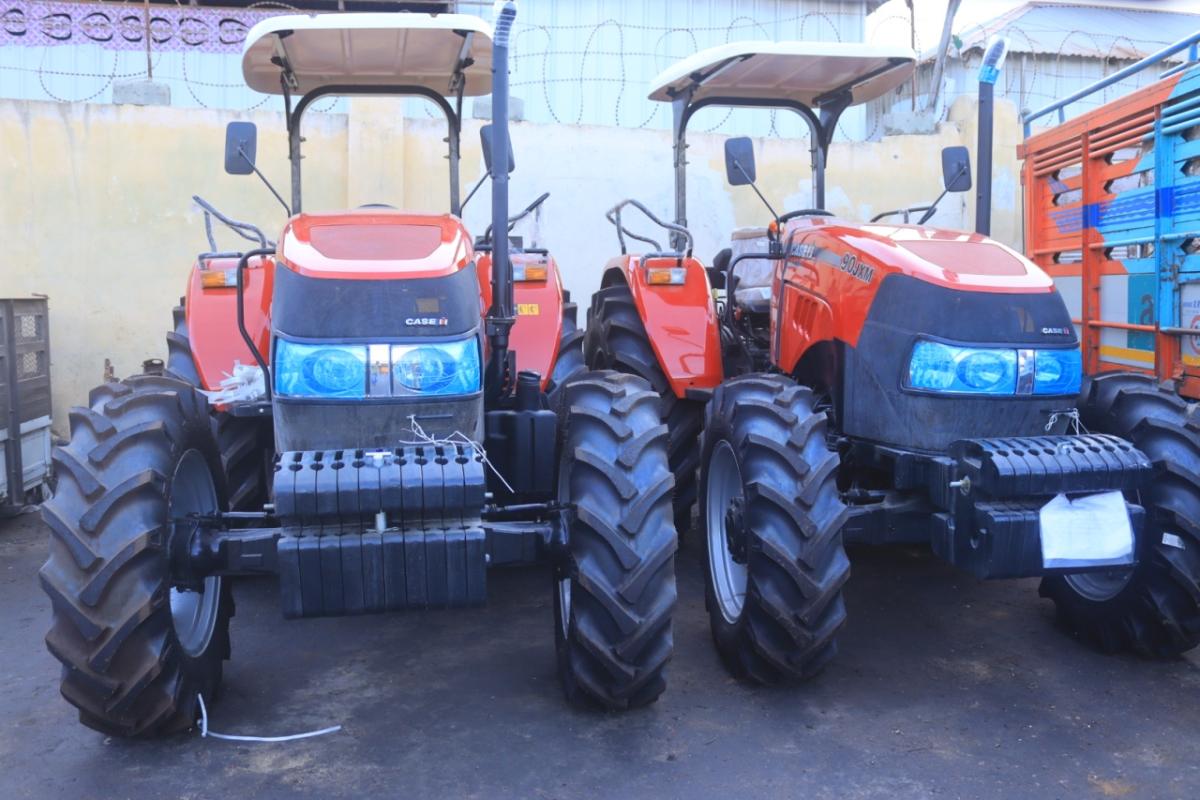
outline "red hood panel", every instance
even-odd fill
[[[330,214],[301,214],[289,220],[281,237],[278,252],[284,266],[309,277],[352,279],[370,279],[435,277],[453,273],[465,267],[474,257],[470,236],[459,219],[451,215],[426,215],[373,210]]]
[[[897,272],[950,288],[978,291],[1011,292],[1046,292],[1054,290],[1052,280],[1034,263],[997,241],[983,235],[914,225],[862,224],[831,217],[804,217],[788,223],[788,233],[800,241],[818,242],[828,237],[841,242],[846,249],[857,254],[859,260],[887,274]]]

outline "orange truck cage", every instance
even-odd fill
[[[1052,276],[1072,315],[1082,346],[1085,371],[1132,370],[1156,375],[1160,380],[1175,380],[1182,396],[1200,400],[1200,65],[1196,63],[1199,32],[1058,102],[1024,116],[1026,140],[1018,147],[1025,198],[1025,254]],[[1159,80],[1069,121],[1064,119],[1065,106],[1186,49],[1189,61],[1166,71]],[[1059,125],[1030,136],[1032,121],[1058,111]]]

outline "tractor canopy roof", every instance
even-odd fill
[[[329,87],[417,86],[445,95],[457,93],[459,80],[465,96],[483,95],[491,92],[492,27],[477,16],[461,14],[381,13],[344,13],[317,15],[287,15],[269,18],[255,25],[247,34],[241,67],[247,86],[262,93],[283,94],[282,80],[287,79],[290,93],[303,94]]]
[[[708,48],[681,60],[665,70],[654,80],[649,96],[651,100],[670,102],[690,94],[689,102],[694,103],[712,98],[733,98],[752,101],[783,101],[816,108],[845,92],[850,92],[850,104],[862,103],[877,97],[903,83],[914,72],[915,54],[905,47],[881,47],[872,45],[798,41],[784,42],[745,41]]]

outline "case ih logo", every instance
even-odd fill
[[[1044,335],[1057,335],[1066,336],[1071,334],[1071,329],[1062,327],[1043,327],[1040,332]]]
[[[854,278],[864,282],[869,283],[873,280],[874,272],[874,268],[861,262],[855,255],[848,253],[843,256],[841,260],[837,265],[839,269]]]
[[[410,317],[405,319],[406,326],[415,327],[443,327],[448,326],[448,317]]]

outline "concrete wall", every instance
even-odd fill
[[[66,410],[102,379],[104,359],[111,359],[118,376],[137,372],[144,358],[165,356],[164,334],[195,254],[206,248],[201,216],[189,199],[198,193],[233,217],[258,223],[273,237],[284,220],[283,210],[253,176],[231,177],[221,171],[225,123],[246,118],[259,124],[259,167],[289,196],[281,114],[0,100],[0,237],[6,248],[0,267],[0,296],[50,295],[55,429],[65,432]],[[512,206],[519,209],[543,191],[552,192],[539,217],[517,231],[552,249],[562,267],[567,286],[584,308],[618,242],[602,213],[625,196],[635,196],[666,218],[672,213],[671,138],[666,131],[521,123],[512,126],[517,167],[512,177]],[[310,114],[305,121],[305,209],[311,211],[384,201],[410,210],[441,211],[447,207],[444,125],[429,119],[398,119],[396,100],[353,100],[347,114]],[[930,201],[940,190],[939,150],[945,145],[974,142],[973,109],[963,103],[932,135],[890,137],[880,142],[834,144],[827,177],[829,209],[862,220],[884,210]],[[706,260],[727,243],[730,229],[764,223],[766,214],[749,188],[725,186],[721,136],[698,134],[690,137],[689,215],[700,258]],[[756,141],[761,189],[781,209],[811,206],[811,179],[806,141],[774,138]],[[1018,132],[1012,107],[1002,110],[996,145],[995,235],[1014,246],[1020,246],[1020,205],[1015,148]],[[465,191],[482,173],[477,123],[467,124],[461,176]],[[948,196],[935,221],[948,227],[971,227],[972,196]],[[490,202],[486,185],[463,213],[470,230],[483,231]],[[237,242],[226,234],[217,243],[232,246]]]

